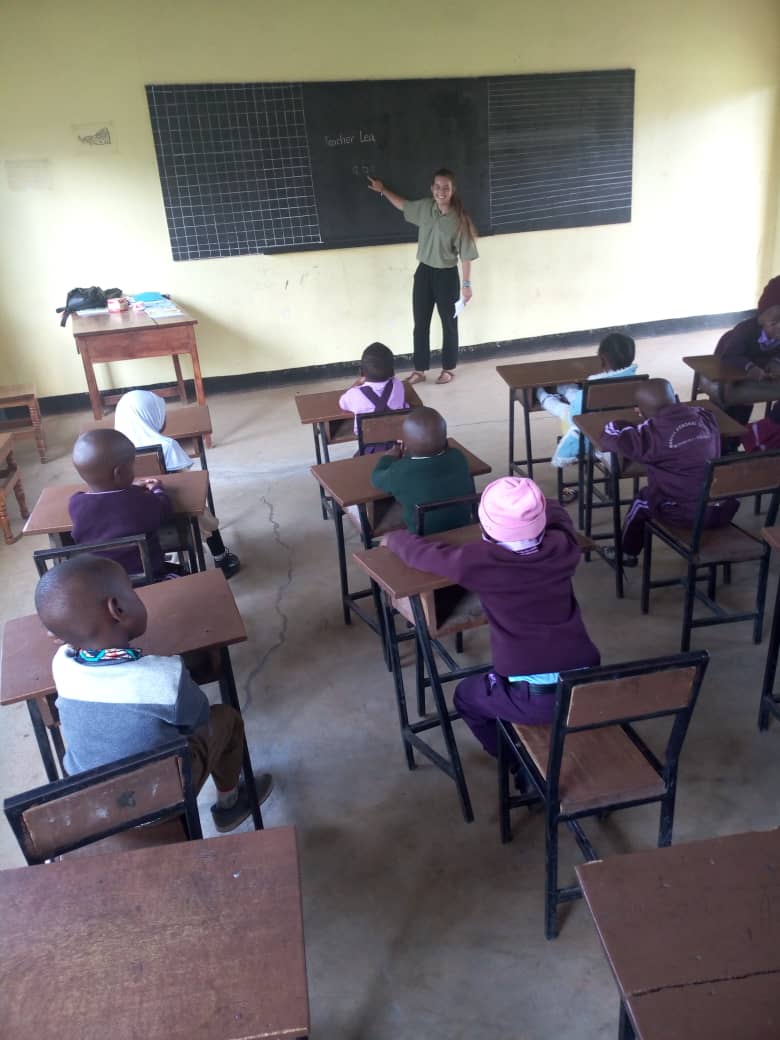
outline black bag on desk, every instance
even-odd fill
[[[99,287],[93,286],[88,288],[75,288],[67,292],[66,305],[57,309],[57,313],[63,313],[60,325],[64,327],[70,314],[81,309],[98,308],[106,308],[108,298],[120,297],[123,292],[117,288],[112,288],[108,290],[103,290]]]

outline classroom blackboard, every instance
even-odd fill
[[[418,198],[427,195],[432,172],[443,165],[455,170],[463,199],[481,235],[626,222],[631,219],[634,77],[632,69],[593,72],[474,78],[311,83],[149,85],[146,89],[173,259],[184,260],[267,252],[376,245],[415,240],[416,232],[388,202],[366,188],[366,175],[378,176],[403,197]]]

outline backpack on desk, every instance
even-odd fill
[[[117,288],[103,290],[99,287],[94,286],[87,288],[73,288],[67,294],[65,306],[56,309],[57,313],[63,313],[60,326],[64,327],[70,314],[81,309],[100,308],[106,308],[108,299],[121,296],[123,292]]]

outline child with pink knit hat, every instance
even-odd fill
[[[572,578],[580,559],[580,547],[568,512],[556,502],[547,499],[531,479],[505,476],[486,486],[478,508],[483,540],[457,546],[424,539],[403,531],[389,534],[385,544],[411,567],[445,577],[478,595],[488,621],[494,670],[465,678],[457,685],[454,705],[488,754],[497,755],[496,719],[528,725],[547,725],[552,719],[559,671],[600,664],[600,655],[587,633],[572,586]]]

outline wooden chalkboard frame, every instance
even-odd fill
[[[441,165],[455,169],[462,196],[482,236],[626,222],[631,220],[633,157],[634,71],[619,70],[472,78],[274,83],[151,85],[146,88],[166,216],[174,260],[414,242],[417,232],[401,215],[366,187],[366,175],[378,176],[405,198],[427,195],[430,175]]]

